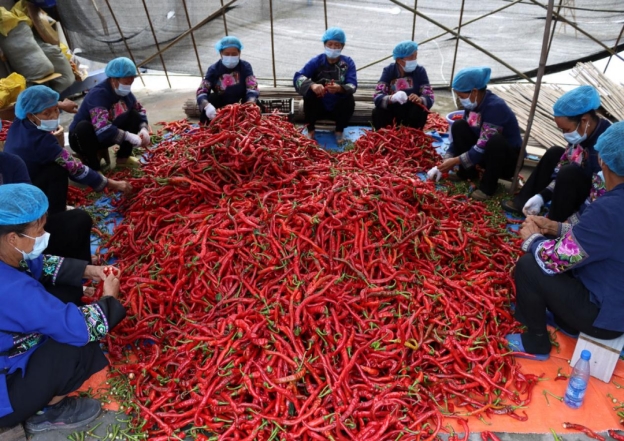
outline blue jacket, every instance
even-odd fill
[[[70,179],[90,187],[97,191],[102,191],[107,184],[107,179],[81,162],[59,144],[55,136],[48,132],[40,130],[29,120],[16,118],[8,131],[4,151],[20,157],[26,165],[31,182],[38,176],[44,166],[55,163],[67,170]]]
[[[250,63],[242,60],[231,70],[223,65],[222,60],[220,60],[209,67],[203,80],[196,93],[197,102],[200,107],[204,107],[212,90],[222,97],[224,105],[234,104],[240,102],[254,101],[259,97],[258,84],[254,74]]]
[[[357,76],[355,64],[351,58],[347,56],[341,55],[339,61],[333,64],[329,64],[326,54],[321,54],[311,59],[300,71],[295,73],[293,80],[294,87],[298,93],[304,97],[309,94],[315,95],[311,90],[312,84],[319,84],[324,85],[328,84],[333,80],[335,84],[343,85],[345,93],[333,94],[326,93],[322,100],[325,108],[329,111],[333,110],[337,102],[343,99],[347,95],[353,95],[357,88]]]
[[[60,284],[80,286],[87,262],[47,255],[31,261],[21,261],[19,269],[0,262],[0,320],[0,418],[13,412],[7,391],[6,376],[20,369],[23,377],[27,368],[30,357],[37,348],[49,338],[74,346],[83,346],[90,342],[99,340],[107,334],[109,330],[121,321],[125,315],[125,310],[117,300],[109,296],[104,297],[96,303],[80,307],[73,304],[65,304],[45,290],[44,284]]]
[[[427,108],[431,108],[434,104],[435,98],[433,90],[430,85],[427,73],[424,67],[420,65],[412,72],[402,74],[396,62],[384,67],[381,77],[378,82],[374,95],[374,102],[376,107],[386,108],[391,95],[399,91],[404,91],[408,96],[412,94],[425,97],[427,101]]]
[[[590,300],[601,308],[593,326],[608,330],[624,332],[624,296],[621,291],[624,284],[624,212],[624,184],[620,184],[587,206],[581,215],[577,224],[560,224],[560,234],[558,238],[550,240],[539,234],[534,234],[523,243],[523,250],[531,252],[544,273],[554,275],[569,271],[590,291]]]
[[[21,158],[12,154],[4,152],[0,152],[0,185],[4,184],[23,183],[31,183],[28,172],[25,164]]]
[[[120,116],[133,109],[139,112],[142,122],[142,127],[148,127],[148,122],[145,110],[131,91],[126,97],[118,96],[108,79],[106,79],[89,91],[83,100],[69,128],[70,133],[73,133],[77,124],[82,121],[89,121],[92,125],[95,131],[97,137],[101,144],[108,146],[122,143],[126,132],[115,127],[115,119]]]
[[[464,153],[459,156],[461,163],[464,168],[469,168],[481,162],[485,151],[485,147],[490,138],[497,134],[501,134],[512,148],[520,149],[522,142],[519,125],[516,117],[505,101],[487,89],[484,98],[480,104],[473,110],[465,110],[463,119],[467,121],[475,134],[478,138],[477,142],[468,152]],[[454,143],[450,143],[449,152],[454,157]]]

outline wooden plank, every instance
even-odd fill
[[[0,441],[26,441],[27,437],[22,425],[20,424],[11,428],[0,428]]]
[[[587,63],[579,63],[572,69],[571,73],[574,78],[582,84],[590,85],[596,88],[600,94],[602,107],[612,116],[619,121],[624,120],[624,88],[620,85],[616,84],[599,70],[595,66],[592,62]]]

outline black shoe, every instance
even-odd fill
[[[501,202],[501,206],[504,211],[514,214],[522,214],[522,210],[521,209],[516,207],[513,201],[514,200],[504,200],[502,201]]]
[[[28,432],[35,433],[50,430],[72,430],[83,426],[91,422],[97,418],[101,410],[101,403],[95,399],[84,397],[74,397],[66,397],[57,404],[50,406],[27,419],[25,423],[25,427]]]

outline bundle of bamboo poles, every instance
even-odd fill
[[[574,78],[582,84],[587,84],[596,88],[600,94],[602,107],[614,118],[619,121],[624,120],[624,87],[616,84],[594,66],[590,61],[589,63],[579,63],[572,69],[571,73]]]

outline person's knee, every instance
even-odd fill
[[[556,178],[556,186],[566,186],[577,183],[581,180],[588,180],[587,176],[584,173],[580,166],[576,164],[569,164],[560,168]]]
[[[553,146],[546,150],[540,161],[553,161],[558,162],[565,151],[565,149],[561,147],[557,146]]]
[[[530,279],[532,274],[534,274],[535,270],[537,266],[534,255],[531,253],[526,253],[517,261],[516,266],[514,272],[514,279],[517,285],[524,280]]]

